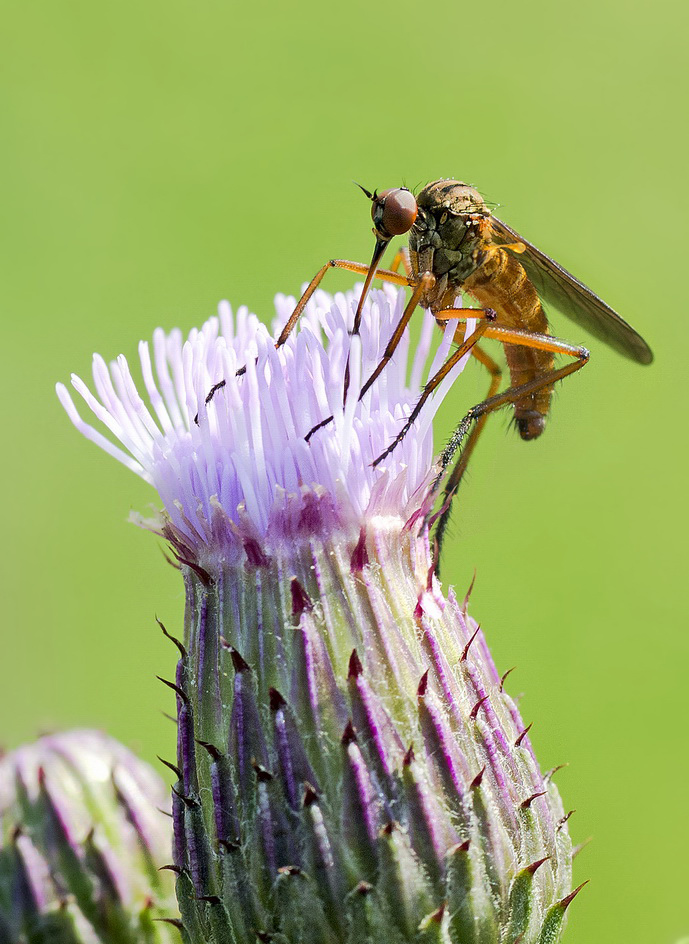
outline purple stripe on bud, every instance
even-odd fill
[[[377,835],[381,820],[380,800],[372,782],[369,770],[359,747],[355,730],[350,720],[346,725],[342,738],[342,745],[344,757],[342,816],[342,833],[348,837],[348,844],[365,876],[370,880],[374,876],[377,857],[376,851]]]
[[[353,650],[349,664],[348,679],[352,719],[357,732],[358,740],[366,752],[388,795],[392,794],[392,773],[400,766],[404,752],[402,740],[380,701],[367,682],[357,652]]]
[[[299,809],[301,785],[306,782],[313,784],[315,789],[319,790],[317,777],[309,761],[294,718],[284,698],[276,689],[270,689],[269,696],[273,722],[274,744],[280,768],[281,778],[288,803],[295,810]]]

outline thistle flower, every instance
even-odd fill
[[[9,754],[0,761],[0,940],[5,944],[172,944],[181,939],[175,927],[156,919],[167,915],[175,925],[174,891],[168,874],[157,869],[170,858],[170,824],[162,809],[169,805],[164,784],[156,773],[117,742],[97,731],[79,730],[46,736]]]
[[[154,333],[153,357],[146,343],[139,350],[148,406],[137,390],[124,357],[109,366],[96,356],[92,373],[98,400],[78,377],[71,383],[119,445],[82,421],[64,386],[57,391],[76,427],[157,488],[165,507],[159,519],[144,524],[169,540],[187,585],[185,627],[174,681],[178,718],[178,752],[173,804],[178,899],[188,942],[306,944],[556,942],[571,894],[571,844],[558,791],[537,765],[525,726],[493,663],[483,633],[451,591],[444,597],[432,564],[425,521],[433,475],[432,417],[463,366],[461,362],[429,401],[414,427],[382,467],[371,465],[403,424],[427,377],[448,353],[453,332],[448,332],[427,371],[433,323],[428,315],[412,359],[406,334],[391,363],[360,402],[355,394],[379,360],[402,310],[403,295],[387,288],[366,302],[361,336],[349,334],[357,296],[317,293],[288,342],[276,351],[272,334],[242,308],[234,318],[228,305],[184,342],[179,331]],[[277,326],[285,323],[295,300],[277,297]],[[332,413],[335,420],[305,442],[308,430]],[[343,376],[349,363],[350,394],[343,407]],[[211,386],[226,381],[206,403]]]

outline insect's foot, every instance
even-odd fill
[[[371,463],[372,467],[375,468],[382,462],[392,453],[398,444],[401,440],[401,437],[397,437],[390,446]]]
[[[216,392],[221,389],[226,385],[226,380],[224,379],[217,383],[212,386],[210,390],[205,399],[205,404],[208,405],[213,398]]]
[[[226,385],[226,380],[223,379],[212,386],[204,401],[206,407],[211,402],[216,392]],[[194,417],[194,424],[199,426],[199,414],[198,411]],[[246,370],[246,367],[237,372],[237,374]]]
[[[319,430],[323,428],[329,424],[334,419],[333,414],[316,425],[308,432],[304,438],[305,442],[309,442],[312,436]]]

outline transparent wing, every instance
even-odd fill
[[[600,340],[607,344],[621,354],[641,364],[650,364],[653,359],[653,353],[643,338],[609,306],[586,286],[553,260],[499,219],[492,217],[492,231],[495,242],[522,242],[526,247],[525,253],[519,255],[519,260],[544,303],[551,305]]]

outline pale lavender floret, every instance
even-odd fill
[[[139,349],[145,399],[139,392],[123,355],[109,365],[96,354],[92,365],[95,394],[75,375],[71,385],[110,434],[109,438],[82,420],[67,389],[59,383],[56,390],[73,423],[90,439],[158,489],[170,522],[190,548],[213,542],[219,511],[245,534],[274,535],[289,527],[280,496],[316,486],[333,496],[333,509],[342,526],[380,514],[403,515],[414,495],[427,483],[433,457],[431,421],[445,394],[463,368],[466,359],[447,376],[418,418],[414,436],[407,436],[382,467],[373,469],[372,463],[398,431],[418,397],[433,335],[432,318],[427,314],[412,366],[409,362],[409,335],[405,334],[392,361],[361,402],[355,394],[376,365],[402,312],[404,294],[388,287],[366,302],[360,338],[350,333],[357,292],[330,296],[317,291],[287,343],[277,351],[269,330],[243,308],[234,320],[228,303],[222,303],[217,316],[183,340],[179,330],[154,333],[152,349],[143,341]],[[448,355],[454,331],[448,329],[425,376],[431,376]],[[294,298],[276,297],[277,325],[284,323],[293,308]],[[349,357],[352,394],[342,403],[342,376]],[[331,412],[335,421],[305,442],[304,435]],[[227,382],[207,406],[204,401],[212,385],[223,379]],[[224,528],[221,541],[237,546],[236,531]],[[245,376],[235,377],[236,370],[245,365]]]

